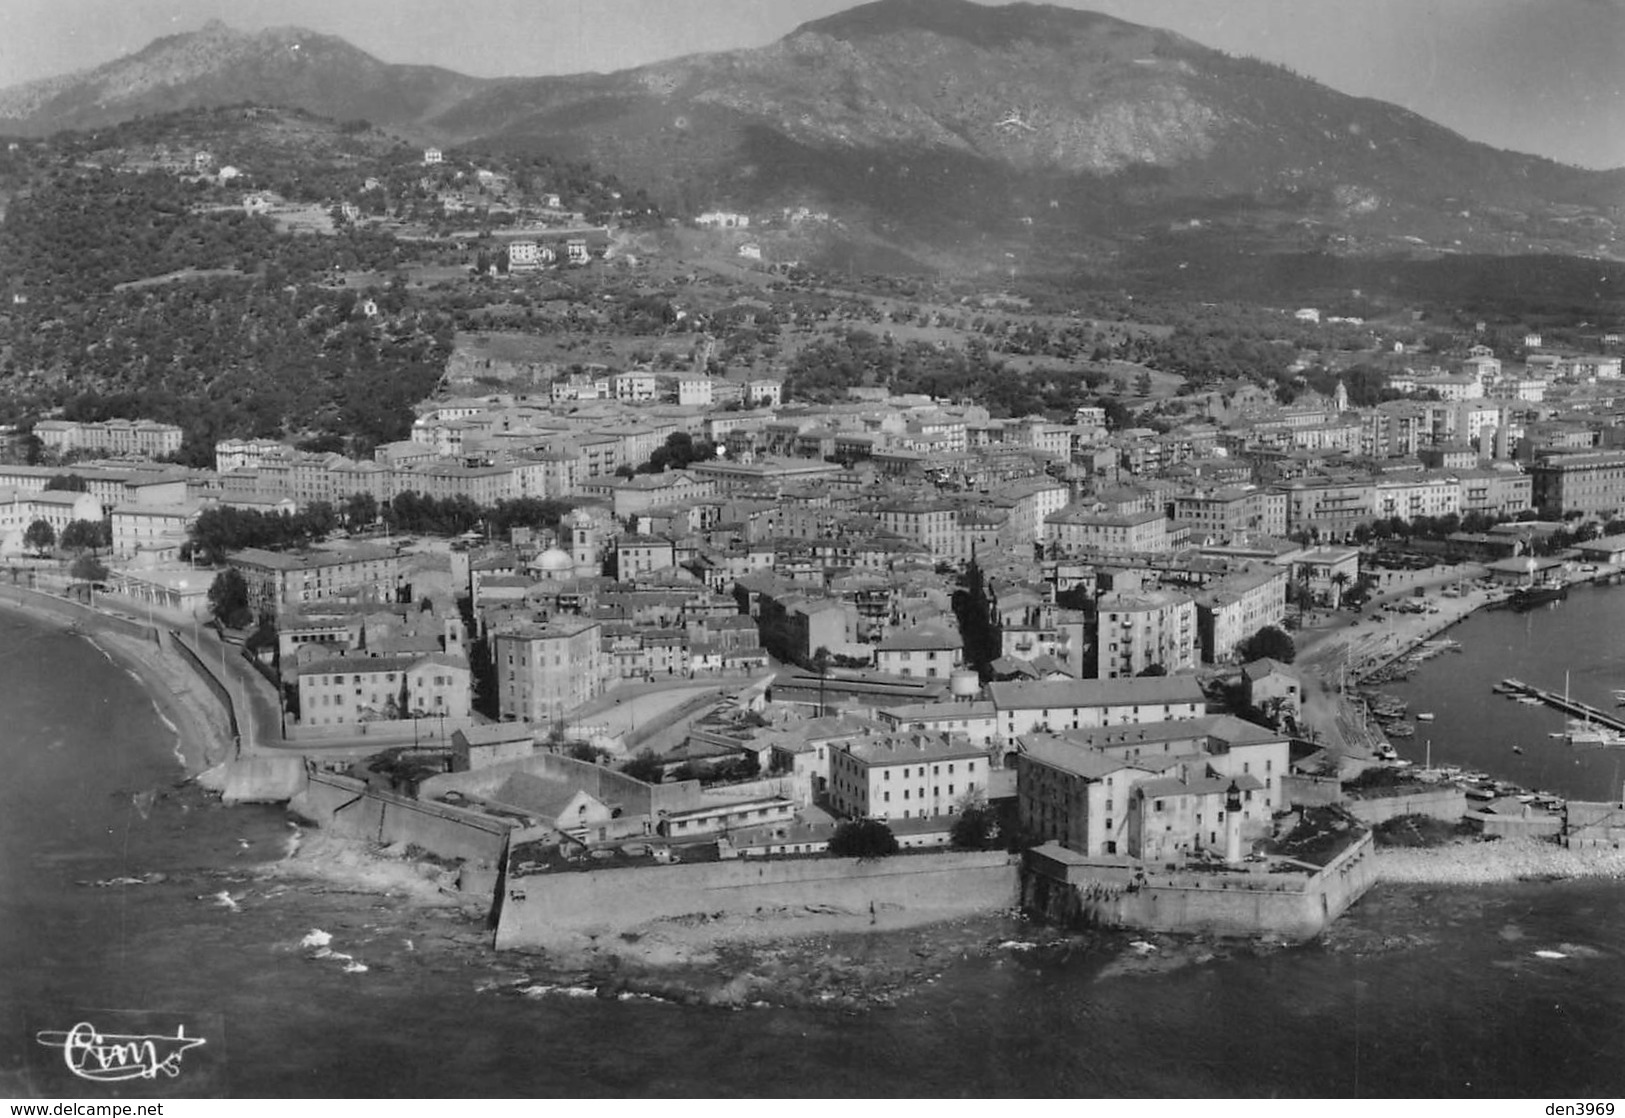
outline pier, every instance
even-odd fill
[[[1625,721],[1604,712],[1588,703],[1511,678],[1501,680],[1501,688],[1507,692],[1539,698],[1548,705],[1602,727],[1625,733]]]

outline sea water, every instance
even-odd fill
[[[1096,937],[1023,951],[1005,946],[1007,928],[890,1007],[853,1012],[802,1008],[711,1009],[652,1001],[500,994],[531,961],[482,948],[477,924],[410,911],[385,898],[260,878],[254,870],[281,855],[292,832],[279,809],[221,806],[182,788],[173,735],[133,680],[85,639],[0,613],[0,987],[0,1094],[96,1097],[114,1089],[68,1079],[34,1037],[44,1023],[66,1028],[84,1007],[167,1014],[211,1030],[222,1093],[268,1097],[653,1095],[792,1096],[994,1095],[1171,1096],[1618,1096],[1625,1087],[1624,889],[1615,882],[1544,883],[1482,889],[1376,888],[1321,942],[1303,947],[1165,940],[1144,956],[1123,937]],[[1496,615],[1486,631],[1537,629],[1558,616]],[[1439,698],[1439,737],[1457,723]]]

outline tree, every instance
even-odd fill
[[[646,748],[622,765],[620,772],[648,784],[660,783],[663,776],[663,767],[657,755],[650,749]]]
[[[969,793],[962,801],[958,812],[950,828],[950,839],[952,846],[958,849],[980,850],[993,848],[998,842],[998,822],[996,813],[979,793]]]
[[[991,678],[993,661],[1002,654],[1002,628],[996,606],[996,595],[986,581],[973,554],[963,576],[961,588],[952,596],[952,607],[957,618],[964,643],[967,666],[975,669],[984,682]]]
[[[900,848],[897,839],[887,824],[881,820],[845,821],[838,825],[828,844],[829,853],[842,857],[877,858],[896,853]]]
[[[110,545],[110,534],[107,521],[96,521],[76,520],[69,523],[63,530],[60,537],[60,544],[64,549],[79,552],[87,551]]]
[[[1331,581],[1336,589],[1333,604],[1334,608],[1342,604],[1345,591],[1352,580],[1346,572],[1339,571],[1332,576]]]
[[[252,618],[248,602],[248,589],[246,581],[240,572],[234,568],[229,568],[217,575],[211,586],[207,598],[211,613],[222,624],[231,628],[244,628]]]
[[[816,650],[811,658],[812,669],[819,674],[819,694],[818,717],[824,717],[827,713],[825,698],[825,689],[827,676],[832,660],[832,655],[827,646],[820,645]]]
[[[343,504],[342,513],[347,527],[353,530],[369,527],[376,522],[379,512],[378,501],[372,493],[356,493],[348,497]]]
[[[56,534],[53,528],[47,521],[40,519],[32,522],[25,531],[23,539],[25,546],[42,555],[51,549],[55,544]]]
[[[1270,625],[1264,627],[1238,645],[1238,651],[1245,662],[1265,658],[1273,659],[1283,663],[1291,663],[1295,657],[1295,645],[1291,636],[1277,626]]]
[[[82,554],[75,559],[70,568],[70,574],[76,581],[99,584],[108,578],[109,570],[105,563],[91,554]]]

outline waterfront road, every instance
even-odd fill
[[[197,651],[200,658],[228,689],[238,720],[240,753],[249,754],[264,749],[296,749],[295,743],[283,741],[281,705],[273,685],[245,660],[241,645],[224,640],[210,627],[195,623],[185,626],[174,626],[183,641]]]

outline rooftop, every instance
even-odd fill
[[[1099,680],[1065,680],[994,683],[988,686],[994,706],[1000,710],[1129,705],[1156,705],[1182,703],[1205,704],[1205,697],[1195,677],[1190,675]]]

